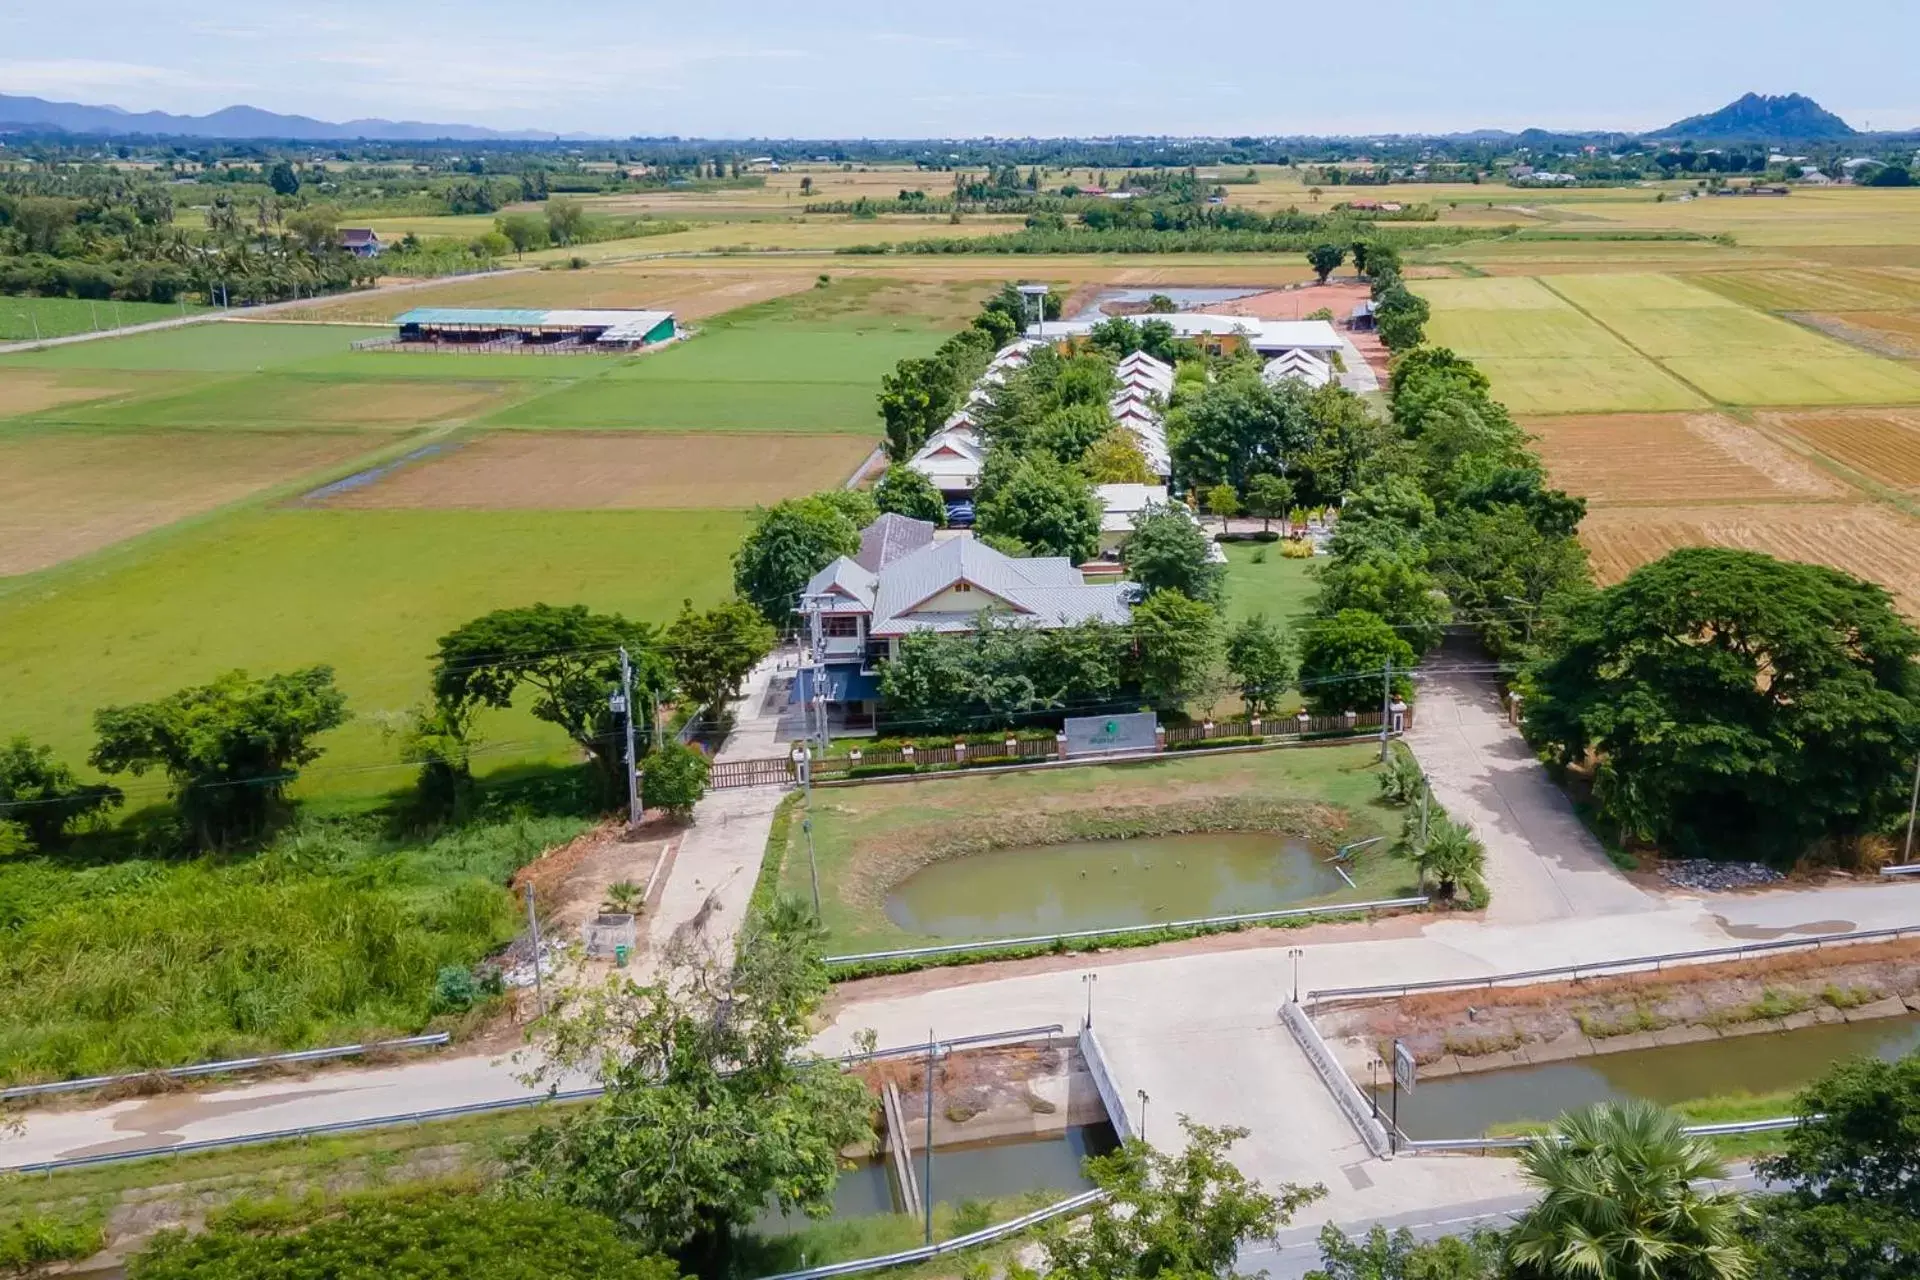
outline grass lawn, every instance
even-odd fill
[[[56,337],[195,315],[208,309],[195,304],[99,301],[72,298],[10,296],[0,297],[0,342]]]
[[[399,764],[377,717],[423,699],[433,642],[447,629],[490,609],[539,601],[585,604],[660,623],[669,620],[685,597],[711,604],[729,590],[728,558],[745,525],[741,513],[702,511],[543,512],[278,510],[245,512],[160,537],[73,567],[0,585],[0,705],[7,707],[6,728],[49,743],[76,765],[91,747],[91,713],[103,705],[152,698],[239,666],[261,674],[316,663],[333,664],[357,719],[326,736],[327,755],[308,770],[300,789],[308,794],[362,799],[409,783],[413,767]],[[557,730],[518,710],[482,721],[488,767],[568,757],[570,748]],[[133,781],[130,790],[157,788],[152,777]]]
[[[466,419],[490,410],[525,389],[513,383],[472,378],[467,380],[385,379],[370,365],[364,378],[279,372],[233,375],[201,374],[187,389],[94,402],[84,401],[42,415],[48,421],[130,429],[153,428],[206,430],[361,427],[391,431]],[[443,366],[442,373],[455,374],[465,370]]]
[[[1224,543],[1228,559],[1225,615],[1231,623],[1260,613],[1276,624],[1286,628],[1308,613],[1318,585],[1309,568],[1317,562],[1312,559],[1290,559],[1282,556],[1276,544]],[[1264,552],[1264,562],[1256,564],[1254,557]]]
[[[1128,764],[1051,769],[999,775],[816,789],[813,798],[813,838],[829,954],[914,946],[955,940],[909,933],[888,919],[884,902],[889,888],[929,862],[991,848],[1160,831],[1282,830],[1327,846],[1398,831],[1399,815],[1376,798],[1377,747],[1356,745],[1183,758],[1172,756]],[[1402,893],[1414,879],[1410,864],[1379,851],[1384,845],[1361,853],[1352,872],[1360,887],[1315,901],[1356,901]],[[780,891],[806,900],[811,894],[807,849],[800,823],[788,823]]]
[[[510,406],[487,419],[487,425],[518,428],[620,428],[674,432],[795,432],[825,434],[857,433],[876,436],[881,432],[876,399],[879,380],[839,382],[738,381],[729,379],[680,381],[661,379],[643,381],[615,376],[576,384]]]
[[[345,354],[353,341],[385,335],[389,330],[348,326],[210,322],[181,328],[0,356],[0,369],[38,368],[212,372],[242,372],[284,367],[332,354]]]

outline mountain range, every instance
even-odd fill
[[[143,135],[216,139],[268,139],[302,141],[581,141],[612,136],[603,134],[497,130],[479,126],[365,118],[336,123],[237,104],[201,117],[156,111],[130,112],[116,106],[79,104],[0,94],[0,132],[53,131],[95,136]],[[1514,142],[1535,148],[1570,139],[1614,145],[1637,139],[1649,140],[1802,143],[1839,140],[1861,136],[1844,120],[1802,94],[1765,95],[1749,93],[1715,112],[1692,116],[1644,134],[1611,131],[1479,130],[1445,136],[1460,141]]]
[[[140,135],[229,139],[416,141],[441,140],[478,141],[545,141],[581,139],[596,136],[535,131],[502,131],[473,125],[399,121],[371,118],[334,123],[303,116],[276,113],[244,105],[231,106],[203,116],[177,115],[158,111],[130,112],[116,106],[57,102],[35,97],[0,95],[0,131],[34,129],[107,136]]]

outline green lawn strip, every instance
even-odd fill
[[[853,433],[877,436],[881,430],[876,403],[878,375],[872,381],[852,382],[684,381],[640,381],[613,377],[564,386],[513,405],[488,417],[485,425],[516,428],[625,429],[689,432],[721,431],[734,432]]]
[[[249,372],[290,366],[329,355],[349,355],[352,341],[387,335],[391,331],[373,327],[300,324],[208,322],[171,329],[0,356],[0,368],[51,368],[217,372]]]
[[[1017,772],[984,777],[962,776],[911,782],[815,789],[813,800],[813,842],[830,955],[953,943],[965,939],[916,935],[895,926],[883,911],[886,889],[929,862],[994,848],[1131,835],[1240,830],[1279,830],[1330,845],[1397,833],[1400,817],[1377,800],[1375,748],[1366,745],[1273,750]],[[1384,852],[1384,845],[1362,853],[1351,870],[1358,887],[1301,903],[1309,905],[1359,901],[1408,893],[1414,879],[1410,865]],[[779,881],[782,894],[810,902],[811,886],[804,835],[796,822],[788,827]]]
[[[59,337],[175,319],[204,313],[208,308],[196,304],[100,301],[88,299],[20,296],[0,297],[0,341],[9,342]]]
[[[1690,1127],[1777,1119],[1794,1115],[1797,1090],[1760,1094],[1738,1092],[1690,1100],[1668,1106]],[[1721,1154],[1729,1158],[1745,1158],[1772,1153],[1781,1149],[1789,1131],[1779,1130],[1750,1134],[1721,1136],[1708,1139]],[[1545,1132],[1551,1127],[1548,1121],[1528,1120],[1503,1123],[1488,1127],[1488,1136],[1527,1136]]]
[[[888,1255],[920,1247],[925,1241],[925,1219],[901,1213],[830,1219],[811,1223],[787,1234],[745,1237],[735,1245],[743,1274],[767,1275],[833,1263]],[[1069,1191],[1039,1189],[1012,1195],[952,1203],[937,1200],[933,1214],[933,1236],[936,1243],[1011,1220],[1071,1197]],[[1011,1259],[1041,1228],[1037,1228],[957,1254],[883,1272],[896,1280],[925,1280],[971,1273],[984,1264],[995,1267]]]
[[[1255,614],[1263,614],[1273,623],[1285,629],[1310,614],[1318,583],[1310,570],[1317,560],[1284,558],[1277,544],[1231,543],[1222,545],[1227,557],[1227,593],[1225,616],[1229,622],[1237,622]]]
[[[92,745],[91,714],[101,706],[153,698],[238,666],[262,674],[320,662],[333,665],[357,719],[320,740],[327,754],[307,770],[299,789],[303,795],[367,798],[410,783],[412,772],[381,728],[381,713],[401,711],[425,697],[430,659],[438,635],[487,610],[536,602],[579,603],[657,622],[669,621],[686,597],[707,605],[725,596],[731,578],[727,560],[745,525],[740,512],[341,511],[284,509],[239,511],[155,542],[21,579],[0,589],[0,704],[7,707],[7,732],[25,732],[77,765]],[[482,716],[481,769],[574,759],[574,749],[558,730],[519,709]],[[164,780],[127,780],[129,789],[155,798]]]
[[[199,376],[191,385],[157,390],[153,393],[76,403],[36,416],[36,421],[133,429],[138,428],[227,430],[319,427],[328,429],[394,433],[432,424],[460,422],[500,408],[504,403],[571,382],[502,382],[476,378],[412,379],[404,392],[377,378],[277,371],[257,374]],[[450,366],[442,371],[455,376],[461,370]]]

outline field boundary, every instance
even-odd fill
[[[1722,410],[1727,404],[1677,372],[1633,342],[1628,337],[1551,284],[1548,276],[1534,277],[1540,286],[1584,318],[1609,334],[1654,368],[1700,397],[1709,407]]]

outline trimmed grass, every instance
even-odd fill
[[[331,354],[345,354],[353,341],[385,335],[388,330],[326,325],[210,322],[181,328],[0,356],[0,368],[56,368],[209,372],[247,372],[288,366]]]
[[[207,307],[191,304],[101,301],[72,298],[10,296],[0,297],[0,342],[49,338],[178,318],[204,312]]]
[[[1022,773],[816,789],[813,801],[813,840],[829,954],[934,944],[956,939],[911,934],[888,919],[883,904],[890,885],[938,857],[972,849],[1158,829],[1153,812],[1177,806],[1186,830],[1208,829],[1190,824],[1197,807],[1246,815],[1257,805],[1261,821],[1239,829],[1271,829],[1338,843],[1398,832],[1399,814],[1377,800],[1377,747],[1358,745],[1274,750],[1190,758],[1162,757],[1135,763],[1048,769]],[[1410,865],[1376,849],[1362,852],[1352,870],[1360,887],[1315,901],[1358,901],[1396,893],[1414,878]],[[806,841],[798,823],[787,828],[779,892],[805,900],[811,893]]]
[[[406,430],[432,423],[460,421],[496,407],[518,388],[496,381],[408,381],[395,386],[392,381],[285,373],[265,373],[209,380],[203,376],[191,389],[175,393],[73,405],[43,416],[46,420],[113,427],[222,430],[292,427],[362,427],[384,431]],[[460,369],[443,367],[443,373],[458,373]]]
[[[881,433],[877,407],[878,379],[868,382],[668,381],[640,381],[616,376],[566,387],[508,407],[487,419],[487,425],[516,428],[618,428],[672,432],[792,432],[816,434],[857,433],[876,437]]]
[[[435,639],[451,628],[489,609],[538,602],[585,604],[656,622],[670,620],[684,598],[712,604],[730,589],[728,558],[746,525],[741,513],[702,511],[579,512],[335,511],[251,511],[184,530],[77,567],[0,586],[0,705],[7,707],[7,732],[26,732],[77,764],[92,744],[91,715],[102,706],[156,697],[238,666],[264,674],[319,662],[333,664],[357,719],[322,739],[328,754],[304,773],[304,794],[365,798],[409,783],[414,768],[400,763],[377,718],[423,700]],[[485,767],[572,758],[560,731],[517,709],[483,717]],[[132,780],[128,791],[158,791],[163,781]]]
[[[1228,559],[1225,616],[1232,623],[1259,613],[1284,629],[1310,613],[1312,599],[1319,585],[1309,570],[1317,561],[1313,559],[1290,559],[1282,556],[1277,544],[1224,543]],[[1253,556],[1264,550],[1265,563],[1254,563]]]

